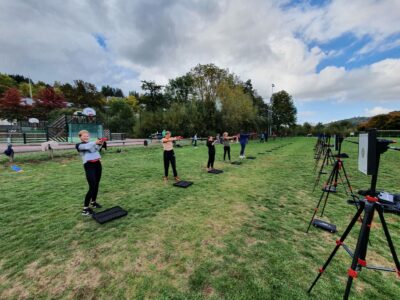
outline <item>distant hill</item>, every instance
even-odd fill
[[[365,122],[366,122],[371,118],[369,117],[354,117],[352,118],[340,120],[333,122],[331,122],[323,125],[328,126],[332,124],[343,122],[348,122],[352,124],[353,126],[357,126],[362,123]]]

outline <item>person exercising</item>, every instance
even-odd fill
[[[232,137],[228,136],[228,132],[224,132],[223,135],[223,140],[224,152],[223,159],[225,162],[226,156],[227,154],[228,156],[229,162],[231,161],[231,157],[230,152],[231,149],[230,144],[230,140],[236,139],[234,138],[236,137]]]
[[[216,153],[215,149],[215,145],[217,141],[218,140],[214,140],[214,137],[210,136],[209,135],[207,142],[208,151],[208,155],[207,170],[210,171],[214,169],[215,153]]]
[[[245,133],[242,131],[241,131],[239,136],[239,140],[241,147],[240,154],[239,158],[240,156],[241,159],[246,158],[245,155],[245,151],[246,145],[248,142],[250,135],[251,134]]]
[[[165,136],[161,139],[164,151],[163,153],[164,167],[164,176],[163,178],[165,182],[168,180],[168,174],[169,164],[171,163],[172,168],[175,181],[177,182],[180,181],[176,168],[176,161],[175,154],[173,148],[173,142],[182,138],[178,137],[171,137],[171,132],[167,130]]]
[[[89,207],[89,203],[93,208],[101,208],[102,206],[96,201],[99,187],[99,183],[101,178],[102,172],[102,166],[100,161],[101,157],[99,152],[104,142],[103,138],[95,141],[97,142],[90,142],[90,137],[89,132],[85,130],[81,130],[78,134],[81,141],[80,143],[76,144],[76,148],[80,155],[82,159],[87,181],[89,186],[89,189],[85,197],[84,202],[82,213],[83,216],[90,216],[95,212]]]

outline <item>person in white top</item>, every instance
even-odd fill
[[[175,154],[173,148],[173,141],[179,140],[182,138],[180,137],[171,137],[171,133],[170,131],[166,131],[165,137],[161,140],[163,145],[164,153],[163,152],[164,168],[164,181],[168,181],[168,174],[169,164],[171,163],[175,181],[180,181],[176,168],[176,163]]]
[[[104,139],[99,139],[94,142],[90,142],[89,132],[85,130],[81,130],[78,135],[81,141],[80,143],[76,144],[76,150],[79,152],[82,159],[87,181],[89,186],[89,189],[85,197],[83,210],[82,211],[82,215],[87,216],[91,216],[94,212],[89,206],[90,203],[93,208],[101,208],[102,206],[96,201],[100,182],[102,173],[102,166],[100,161],[101,157],[99,151],[104,142]]]

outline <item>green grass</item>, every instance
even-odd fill
[[[75,151],[60,152],[52,162],[45,153],[18,155],[16,163],[24,169],[24,173],[14,173],[7,167],[0,170],[0,299],[269,299],[339,299],[343,294],[351,259],[341,248],[309,297],[306,291],[317,274],[317,270],[326,260],[355,211],[353,207],[345,203],[347,199],[340,185],[338,194],[329,197],[324,219],[337,225],[339,232],[333,235],[313,228],[306,234],[306,229],[319,196],[319,191],[312,193],[312,187],[315,179],[313,154],[314,138],[295,138],[272,141],[265,144],[250,143],[245,154],[257,156],[257,160],[246,160],[240,167],[221,162],[222,146],[218,146],[216,167],[224,170],[223,175],[206,174],[207,150],[205,146],[175,149],[179,174],[182,179],[194,181],[194,185],[186,189],[174,188],[171,180],[167,185],[162,182],[162,151],[159,146],[146,148],[127,148],[120,154],[114,149],[103,155],[103,176],[98,200],[105,208],[120,205],[129,212],[127,217],[102,225],[79,215],[87,186],[82,165]],[[399,278],[393,273],[363,270],[355,281],[351,293],[353,299],[396,299],[400,293]],[[399,193],[399,152],[389,151],[382,156],[378,188]],[[376,217],[367,256],[371,263],[394,267],[379,221]],[[345,143],[342,150],[350,155],[345,165],[354,189],[368,188],[370,178],[357,171],[357,145]],[[386,214],[386,217],[396,249],[400,255],[399,216]],[[360,226],[358,222],[346,242],[354,250]],[[232,145],[233,158],[238,158],[239,146]],[[267,154],[264,150],[284,146]]]

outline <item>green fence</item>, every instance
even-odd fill
[[[73,143],[78,143],[80,140],[78,136],[79,131],[83,130],[87,130],[89,132],[91,141],[94,141],[98,138],[102,138],[103,136],[103,126],[98,124],[68,124],[68,128],[69,134],[68,142]]]

